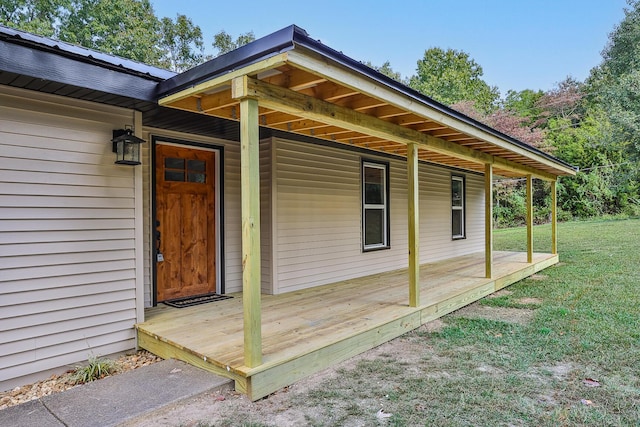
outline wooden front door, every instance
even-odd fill
[[[156,226],[159,233],[156,237],[157,259],[157,302],[178,298],[216,292],[215,187],[215,152],[201,150],[190,148],[158,144],[156,148]]]

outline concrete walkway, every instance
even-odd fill
[[[98,427],[114,426],[166,406],[208,391],[233,388],[233,381],[176,360],[164,360],[157,363],[93,382],[0,411],[0,426],[24,427],[43,426],[89,427],[94,426]]]

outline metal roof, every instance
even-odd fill
[[[553,156],[494,129],[438,102],[337,51],[310,37],[306,31],[296,26],[292,25],[160,83],[158,95],[161,105],[236,119],[235,108],[229,95],[217,95],[229,89],[231,75],[235,76],[247,69],[247,75],[269,83],[276,72],[282,76],[275,85],[285,89],[290,88],[286,80],[307,78],[306,84],[299,85],[293,90],[308,96],[315,86],[328,83],[351,87],[370,100],[369,104],[374,106],[376,99],[381,101],[379,94],[384,91],[403,97],[402,106],[388,102],[384,105],[397,109],[392,114],[416,114],[418,110],[408,105],[418,106],[423,111],[431,111],[424,118],[423,124],[442,125],[436,132],[426,131],[422,133],[452,141],[466,140],[458,145],[472,147],[488,154],[499,156],[510,156],[509,150],[521,153],[512,158],[516,161],[524,161],[523,153],[530,153],[530,157],[539,159],[538,164],[552,174],[572,173],[574,169],[571,165]],[[338,67],[355,77],[351,83],[341,82],[338,77],[324,74],[324,68]],[[384,145],[387,152],[402,153],[401,144],[386,143],[379,138],[362,146]],[[299,52],[303,55],[310,55],[316,58],[313,66],[295,62],[293,52]],[[304,128],[306,133],[315,126],[316,134],[311,130],[310,136],[320,136],[319,130],[325,131],[319,120]],[[375,87],[366,94],[355,82],[357,78],[359,82],[374,82]],[[347,129],[337,129],[333,133],[327,132],[324,139],[335,140]],[[274,109],[266,109],[261,125],[267,126]],[[211,101],[209,110],[203,108],[205,98]],[[345,106],[344,98],[332,103]],[[296,119],[301,120],[306,116],[302,112]],[[273,66],[268,65],[268,60],[276,61]],[[468,167],[469,163],[458,163],[462,167]],[[423,155],[422,160],[430,160],[427,155]],[[367,115],[376,116],[372,110]],[[365,131],[358,138],[366,137]],[[283,126],[281,121],[274,126]],[[550,162],[558,166],[549,166]]]
[[[102,65],[106,67],[114,67],[124,72],[147,76],[155,80],[160,81],[168,79],[176,75],[177,73],[142,63],[108,54],[83,47],[65,42],[32,34],[27,32],[0,25],[0,39],[15,39],[13,43],[27,45],[37,49],[48,48],[77,59]]]

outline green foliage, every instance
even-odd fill
[[[640,68],[640,2],[637,0],[627,0],[629,7],[625,9],[625,16],[610,35],[608,43],[602,53],[604,61],[603,65],[612,76],[622,76]]]
[[[213,48],[217,50],[217,56],[227,53],[238,48],[255,40],[255,34],[251,31],[241,34],[234,40],[232,36],[223,30],[214,35],[214,40],[212,44]]]
[[[162,62],[164,67],[177,72],[181,72],[191,68],[204,62],[204,46],[201,28],[197,27],[187,16],[178,14],[175,21],[166,17],[161,19],[160,23],[161,35],[161,46],[165,52]]]
[[[74,373],[73,380],[76,384],[83,384],[109,376],[116,372],[117,368],[116,364],[112,360],[99,358],[93,356],[90,357],[86,366],[78,367]]]
[[[610,83],[601,86],[598,93],[601,103],[605,108],[612,123],[616,126],[618,133],[618,139],[625,140],[629,142],[627,153],[635,160],[640,160],[640,70],[634,70],[627,73],[623,74],[610,81]]]
[[[602,53],[604,61],[599,67],[594,68],[588,81],[591,91],[590,101],[598,105],[605,111],[615,130],[617,140],[628,142],[626,153],[633,161],[640,162],[640,156],[640,2],[636,0],[628,0],[629,7],[625,10],[625,17],[609,36],[609,41]]]
[[[524,89],[526,90],[519,91],[509,90],[502,101],[501,106],[504,110],[511,111],[519,116],[527,119],[526,125],[532,126],[537,120],[542,112],[540,107],[537,104],[544,94],[542,90],[535,91],[530,89]]]
[[[201,28],[186,16],[178,14],[175,19],[157,17],[149,0],[0,0],[0,23],[14,28],[57,39],[148,64],[181,72],[200,64],[211,57],[205,55],[203,38]],[[220,55],[256,39],[252,32],[242,34],[234,40],[230,35],[222,31],[214,36],[213,46]]]
[[[123,57],[150,64],[159,64],[163,53],[159,47],[160,41],[160,35],[158,29],[159,24],[149,0],[72,0],[71,8],[73,12],[69,15],[64,24],[59,29],[58,37],[62,40]]]
[[[395,80],[401,83],[405,84],[409,83],[407,79],[403,79],[400,73],[393,70],[389,61],[385,61],[382,66],[377,66],[373,65],[369,60],[363,64],[385,75],[390,78]]]
[[[497,228],[506,228],[518,226],[525,224],[527,211],[526,198],[526,180],[520,179],[514,180],[502,180],[494,183],[494,226]],[[535,180],[533,182],[534,224],[541,224],[549,222],[551,211],[550,188],[548,183],[543,181]]]
[[[410,77],[409,84],[412,88],[427,95],[444,104],[451,105],[465,101],[473,101],[476,109],[486,114],[495,109],[499,96],[499,92],[496,86],[490,86],[482,79],[483,73],[482,67],[465,52],[452,49],[444,50],[440,48],[431,48],[426,50],[423,58],[417,62],[417,75]]]
[[[71,0],[0,0],[0,23],[7,26],[21,30],[49,37],[56,37],[56,22],[65,19],[68,15],[70,10]]]

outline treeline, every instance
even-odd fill
[[[175,18],[157,16],[149,0],[0,0],[0,23],[13,28],[75,44],[173,71],[181,72],[207,61],[214,56],[225,53],[251,41],[255,38],[251,31],[240,35],[235,39],[223,30],[214,35],[208,46],[205,42],[200,26],[194,24],[190,18],[182,14],[177,14]],[[211,53],[207,53],[208,47],[212,48]]]
[[[509,91],[504,95],[484,81],[482,68],[465,52],[452,49],[429,48],[417,63],[415,76],[403,77],[387,62],[381,66],[367,65],[439,101],[524,142],[553,155],[579,168],[576,177],[563,177],[558,184],[559,219],[586,218],[607,215],[638,216],[640,210],[640,0],[629,0],[624,18],[612,31],[602,53],[602,63],[591,70],[589,78],[582,82],[569,77],[547,92],[539,90]],[[200,28],[187,16],[178,14],[175,18],[157,17],[149,0],[0,0],[0,24],[69,42],[179,72],[252,41],[255,35],[250,31],[235,38],[224,31],[218,32],[207,46]],[[524,180],[500,180],[495,185],[495,216],[498,227],[523,224],[526,213]],[[550,198],[547,182],[535,181],[534,198],[536,223],[546,222],[550,214]]]
[[[416,75],[406,78],[394,71],[388,62],[379,67],[373,67],[391,77],[498,130],[559,158],[578,168],[577,176],[560,178],[558,185],[559,218],[563,220],[604,216],[640,216],[640,0],[629,0],[624,19],[610,33],[607,45],[603,47],[601,64],[591,70],[589,77],[583,83],[569,77],[546,92],[538,90],[508,91],[503,98],[496,87],[489,86],[482,78],[483,70],[467,53],[451,49],[429,48],[417,64]],[[505,227],[523,224],[526,216],[525,180],[500,180],[495,184],[494,213],[497,226]],[[535,223],[548,222],[550,215],[550,196],[548,183],[536,180],[534,188]]]

